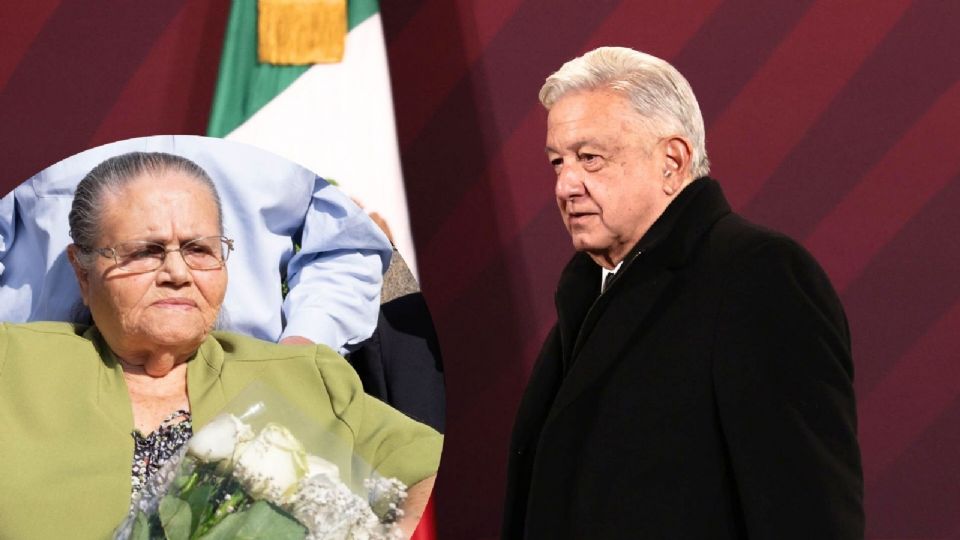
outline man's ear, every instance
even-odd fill
[[[80,260],[80,252],[79,247],[75,244],[70,244],[67,248],[67,256],[76,276],[84,305],[89,306],[88,298],[89,284],[89,273]]]
[[[673,136],[662,141],[662,155],[664,160],[663,169],[663,190],[668,195],[672,195],[682,189],[689,180],[692,163],[692,146],[685,138],[678,136]]]

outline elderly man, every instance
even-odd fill
[[[701,113],[688,82],[665,61],[625,48],[601,48],[571,61],[548,78],[539,95],[548,115],[547,154],[556,174],[556,200],[577,252],[562,273],[556,295],[558,321],[545,342],[518,412],[512,437],[504,528],[504,538],[804,539],[850,539],[863,537],[862,478],[856,428],[849,332],[842,307],[825,274],[804,249],[788,238],[746,222],[731,211],[717,182],[710,178]]]

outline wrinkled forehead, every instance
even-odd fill
[[[122,185],[106,192],[101,199],[101,234],[107,235],[133,230],[152,230],[172,224],[188,229],[202,229],[210,234],[222,234],[222,222],[221,213],[215,193],[208,184],[188,174],[178,171],[144,172]]]
[[[605,89],[573,92],[566,94],[556,101],[548,112],[546,131],[547,151],[569,149],[588,143],[603,140],[605,144],[612,144],[618,141],[643,143],[647,144],[656,137],[657,130],[651,127],[656,121],[643,116],[637,112],[630,101],[619,92]]]
[[[608,88],[593,89],[572,91],[562,95],[548,110],[548,123],[568,121],[572,119],[594,119],[600,122],[609,123],[614,120],[642,123],[646,126],[661,122],[660,118],[641,113],[630,99],[629,95],[619,90]]]

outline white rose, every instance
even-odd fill
[[[187,447],[187,453],[205,462],[217,462],[230,457],[234,454],[237,444],[253,439],[253,433],[250,427],[231,414],[221,414],[213,420],[191,438]]]
[[[320,474],[324,474],[333,480],[339,480],[339,469],[335,464],[317,456],[313,455],[307,455],[307,470],[306,477],[309,477]]]
[[[254,440],[238,445],[234,458],[235,464],[234,475],[249,494],[257,499],[265,499],[276,504],[281,505],[291,495],[300,479],[305,475],[308,466],[306,452],[302,445],[287,429],[275,424],[268,424]]]

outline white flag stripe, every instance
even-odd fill
[[[401,169],[394,117],[387,58],[380,17],[377,12],[348,33],[343,61],[339,63],[314,65],[249,119],[229,134],[225,138],[259,146],[294,161],[327,178],[334,179],[345,192],[359,201],[370,212],[378,212],[388,223],[398,249],[414,275],[418,276]]]

